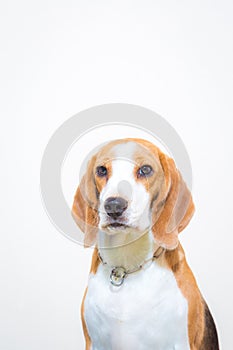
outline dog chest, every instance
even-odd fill
[[[174,275],[170,270],[159,266],[154,261],[149,267],[133,274],[127,276],[122,286],[118,287],[111,285],[109,278],[111,272],[108,266],[100,265],[95,275],[90,275],[87,294],[85,299],[84,310],[84,315],[90,337],[92,341],[92,350],[148,350],[152,349],[163,350],[189,350],[188,333],[188,306],[186,301],[177,285]]]

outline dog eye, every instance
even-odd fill
[[[102,177],[106,176],[107,174],[107,168],[104,166],[99,166],[96,168],[96,172],[97,176]]]
[[[139,169],[137,173],[138,177],[145,177],[151,175],[151,174],[153,170],[151,166],[149,165],[144,165],[140,168]]]

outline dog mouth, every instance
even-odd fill
[[[117,222],[113,222],[115,223],[112,223],[108,225],[107,226],[107,227],[114,228],[124,228],[129,227],[127,225],[122,223]]]
[[[102,228],[108,230],[123,230],[128,228],[129,226],[127,224],[119,222],[111,222],[113,223],[109,223],[103,226]]]

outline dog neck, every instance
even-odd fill
[[[109,235],[101,231],[100,230],[98,237],[98,247],[99,253],[103,261],[112,267],[123,267],[127,270],[130,270],[136,268],[146,260],[152,258],[157,246],[154,241],[151,231],[149,231],[140,236],[134,232],[125,233],[125,232],[118,233],[113,235]]]

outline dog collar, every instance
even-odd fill
[[[142,269],[144,265],[150,261],[152,261],[159,258],[161,256],[165,249],[163,247],[159,247],[155,252],[152,258],[146,260],[141,264],[140,264],[138,268],[131,270],[126,270],[124,267],[118,266],[113,267],[110,274],[110,280],[111,284],[118,287],[122,285],[125,279],[128,275],[136,272]],[[103,265],[108,265],[107,262],[104,262],[99,252],[98,251],[98,256],[100,260]]]

